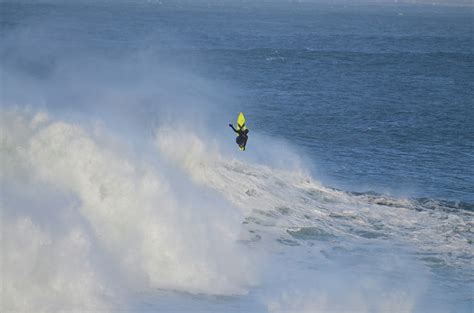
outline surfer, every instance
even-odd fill
[[[230,126],[236,134],[237,133],[238,135],[236,139],[236,143],[238,144],[240,149],[244,152],[245,148],[248,138],[248,134],[249,130],[243,125],[239,125],[238,129],[234,128],[235,127],[231,124],[229,124],[229,128]]]

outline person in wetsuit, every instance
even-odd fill
[[[235,127],[231,124],[229,124],[229,128],[230,126],[236,134],[237,133],[238,135],[236,139],[236,142],[242,150],[245,150],[245,148],[248,138],[248,134],[249,130],[245,128],[244,130],[243,127],[243,126],[238,129],[234,128]]]

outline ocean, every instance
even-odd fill
[[[472,312],[474,304],[474,12],[472,6],[384,3],[361,4],[278,1],[43,1],[1,1],[0,40],[0,99],[2,312]],[[243,111],[250,131],[246,152],[239,151],[229,124]]]

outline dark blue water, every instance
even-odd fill
[[[190,68],[195,73],[231,87],[231,97],[221,107],[233,107],[235,111],[243,110],[253,131],[286,139],[311,159],[309,167],[326,183],[339,188],[358,191],[370,190],[402,196],[435,198],[469,202],[474,202],[474,96],[474,62],[473,9],[429,6],[328,6],[312,4],[272,5],[184,5],[150,3],[110,5],[36,5],[3,3],[2,8],[2,36],[7,36],[14,28],[33,35],[30,39],[2,50],[4,66],[48,76],[56,64],[55,55],[91,54],[112,58],[150,48],[153,53],[167,56],[170,62]],[[43,26],[38,29],[27,28],[32,22]],[[38,54],[24,52],[36,50]]]

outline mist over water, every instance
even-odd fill
[[[420,12],[420,7],[386,8],[369,7],[351,12],[325,6],[269,5],[270,10],[234,5],[190,6],[150,3],[2,3],[0,66],[1,74],[0,132],[2,312],[160,311],[165,312],[467,312],[472,310],[474,234],[471,169],[472,125],[465,124],[471,117],[472,38],[465,33],[470,14],[454,10]],[[242,109],[247,114],[250,137],[246,153],[236,150],[235,137],[227,126]],[[412,25],[424,26],[405,38],[396,34],[410,31]],[[376,32],[378,25],[389,24],[388,35]],[[412,92],[397,85],[411,79]],[[339,20],[349,20],[351,27],[339,26]],[[427,90],[425,98],[412,90]],[[427,110],[430,105],[439,110],[437,114]],[[362,122],[349,118],[357,113]],[[409,190],[399,190],[410,181]],[[409,17],[399,22],[400,13]],[[448,71],[448,63],[458,71]]]

